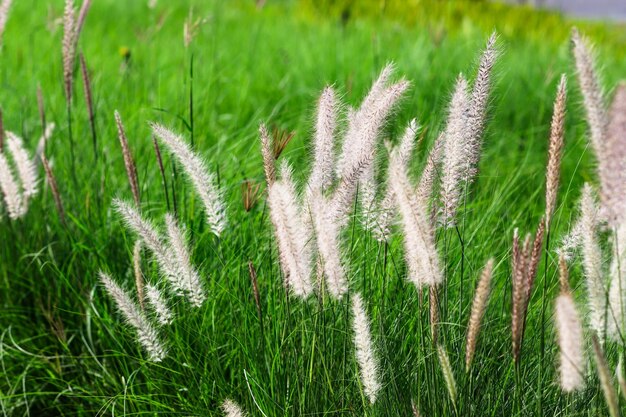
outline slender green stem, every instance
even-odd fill
[[[463,314],[464,288],[464,278],[465,256],[465,244],[463,239],[462,234],[457,225],[455,228],[461,247],[461,264],[460,279],[459,302],[459,318],[458,323],[463,323]]]
[[[70,160],[72,175],[75,187],[78,187],[78,183],[76,171],[75,155],[73,134],[72,131],[72,115],[71,102],[68,102],[66,106],[67,114],[67,120],[68,136],[70,148]]]
[[[548,272],[550,237],[550,227],[548,224],[548,229],[546,232],[546,244],[544,254],[544,273],[543,278],[542,299],[541,318],[540,327],[541,331],[540,340],[540,364],[538,372],[538,405],[537,414],[539,417],[543,416],[543,377],[545,362],[544,364],[545,356],[545,330],[546,326],[545,319],[545,313],[547,308]]]
[[[193,98],[193,73],[194,57],[192,52],[190,56],[189,77],[189,115],[190,137],[190,141],[192,149],[194,146],[194,121]]]

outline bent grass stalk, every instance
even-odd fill
[[[604,353],[596,335],[592,335],[592,341],[594,356],[598,376],[600,380],[601,386],[609,412],[611,417],[618,417],[620,416],[618,400],[612,380],[609,368]]]

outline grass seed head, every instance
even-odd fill
[[[474,356],[479,333],[483,316],[486,309],[491,288],[491,281],[493,273],[494,259],[489,259],[484,267],[478,282],[473,301],[470,315],[469,324],[466,341],[466,353],[465,358],[466,372],[469,372]]]
[[[359,366],[361,382],[365,393],[371,404],[375,403],[379,393],[381,386],[378,375],[378,364],[375,355],[374,347],[371,335],[369,322],[361,296],[358,293],[353,295],[352,305],[355,352]]]
[[[545,212],[546,225],[548,229],[556,206],[558,186],[559,186],[560,167],[564,144],[564,130],[566,107],[566,94],[567,92],[566,77],[564,73],[560,80],[554,105],[549,142],[548,161],[546,172],[546,214]]]
[[[156,362],[162,361],[166,355],[166,349],[159,339],[156,329],[151,324],[147,318],[126,292],[107,274],[101,271],[99,277],[107,292],[115,302],[118,309],[128,324],[136,331],[138,340],[148,354],[151,361]]]

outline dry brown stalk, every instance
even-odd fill
[[[58,185],[56,180],[50,167],[48,161],[43,154],[41,158],[45,172],[48,183],[50,186],[52,194],[54,199],[57,212],[61,221],[64,225],[66,224],[65,213],[61,197],[58,189]]]
[[[541,257],[541,251],[545,229],[545,222],[543,218],[539,225],[534,240],[528,233],[523,244],[520,248],[518,233],[516,228],[514,235],[513,245],[512,264],[513,275],[512,282],[513,291],[512,324],[513,354],[516,365],[520,364],[519,363],[525,328],[526,317],[539,262]]]
[[[135,282],[139,303],[142,310],[145,310],[144,299],[144,279],[141,267],[141,257],[142,245],[140,240],[136,240],[133,250],[133,261]]]
[[[543,240],[545,229],[545,221],[543,218],[539,224],[532,247],[532,252],[527,253],[528,263],[527,267],[528,269],[526,278],[527,280],[526,308],[527,308],[536,276],[538,267],[541,257]]]
[[[429,302],[430,318],[431,334],[433,345],[437,345],[438,339],[439,312],[438,288],[437,284],[429,287]]]
[[[261,149],[263,160],[263,164],[267,185],[269,187],[275,182],[276,178],[276,171],[275,160],[273,150],[272,140],[268,131],[265,125],[261,125],[259,129],[261,141]]]
[[[295,135],[294,131],[289,132],[289,131],[281,129],[276,126],[274,126],[272,130],[273,146],[273,151],[274,159],[277,160],[280,156],[286,147]]]
[[[526,281],[526,269],[524,265],[525,257],[519,241],[518,229],[515,229],[513,240],[512,261],[512,271],[513,275],[512,280],[512,331],[513,353],[515,363],[519,364],[519,356],[521,348],[522,318],[523,314],[521,310],[524,303],[524,298],[526,291],[525,285]]]
[[[262,319],[262,310],[260,300],[260,296],[258,284],[257,273],[252,261],[248,261],[248,268],[253,290],[253,294],[258,314],[260,322]]]
[[[91,0],[85,0],[82,5],[77,19],[73,0],[66,0],[63,19],[63,24],[64,30],[62,42],[63,68],[63,72],[64,90],[66,98],[66,103],[68,110],[71,106],[73,85],[73,75],[78,41],[86,16],[91,4]]]
[[[64,30],[62,44],[63,66],[63,73],[64,89],[68,110],[71,106],[72,96],[73,73],[75,58],[77,33],[74,4],[73,0],[66,0],[63,20]]]
[[[130,149],[128,141],[121,118],[118,112],[116,110],[114,114],[117,127],[119,140],[122,147],[124,161],[126,170],[134,200],[137,208],[141,207],[140,206],[139,188],[136,167]]]
[[[167,181],[160,149],[158,142],[155,136],[152,137],[159,170],[161,174],[163,186],[165,193],[167,209],[170,210],[169,195],[167,184]]]
[[[246,212],[249,212],[256,204],[259,198],[259,194],[261,184],[252,182],[251,180],[244,180],[241,186],[243,205]]]

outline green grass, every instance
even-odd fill
[[[331,12],[312,12],[309,2],[272,2],[260,12],[247,2],[197,2],[193,15],[208,18],[188,50],[183,47],[182,29],[189,2],[161,2],[151,11],[144,1],[95,1],[79,44],[92,74],[99,145],[95,162],[79,76],[76,81],[73,120],[76,173],[71,168],[61,65],[61,0],[47,7],[38,0],[14,1],[0,55],[1,104],[5,128],[21,133],[32,150],[41,132],[36,102],[37,86],[42,86],[48,120],[58,125],[48,148],[68,216],[67,228],[57,218],[51,193],[45,186],[22,221],[0,221],[0,409],[4,415],[217,415],[222,399],[232,397],[253,416],[348,415],[409,415],[412,399],[425,416],[462,415],[606,415],[607,410],[595,375],[580,395],[562,396],[556,380],[557,353],[551,321],[553,300],[558,289],[557,266],[552,251],[545,272],[542,264],[531,302],[521,368],[516,382],[510,351],[510,245],[514,228],[532,233],[544,212],[544,172],[552,101],[561,72],[570,76],[566,141],[559,201],[551,236],[552,245],[568,230],[582,183],[595,180],[566,34],[571,22],[551,14],[539,15],[560,27],[557,35],[531,36],[537,25],[522,34],[508,29],[505,20],[486,26],[469,12],[460,31],[452,19],[442,20],[443,34],[401,19],[356,17],[344,24]],[[460,70],[472,77],[479,52],[493,26],[503,34],[480,174],[462,213],[466,263],[461,277],[461,248],[455,231],[438,234],[447,272],[441,331],[460,388],[456,410],[448,398],[436,353],[429,336],[427,298],[406,281],[400,237],[396,236],[388,248],[380,245],[354,221],[345,237],[351,291],[361,291],[366,301],[379,356],[383,386],[379,401],[370,408],[359,385],[351,338],[348,297],[340,303],[323,296],[304,302],[285,295],[264,199],[248,214],[242,209],[240,187],[243,180],[264,181],[256,128],[263,121],[297,132],[283,156],[293,162],[299,179],[306,174],[316,98],[326,84],[335,84],[347,104],[357,105],[382,66],[390,61],[414,84],[385,133],[393,138],[413,116],[428,129],[416,156],[415,173],[442,125],[454,81]],[[99,269],[107,270],[129,290],[133,284],[131,255],[134,240],[111,207],[113,197],[131,198],[113,117],[116,108],[123,118],[138,170],[144,213],[161,220],[167,207],[147,122],[160,121],[188,135],[189,63],[193,54],[194,146],[217,172],[227,197],[230,226],[219,241],[209,232],[198,200],[180,175],[173,177],[169,155],[164,155],[169,182],[174,182],[180,218],[191,232],[194,254],[210,296],[202,308],[194,310],[185,302],[173,306],[177,319],[162,334],[170,349],[168,358],[156,366],[148,361],[96,279]],[[494,286],[471,374],[464,373],[464,339],[472,294],[480,270],[489,256],[496,259]],[[623,36],[597,46],[606,88],[610,90],[626,71]],[[250,259],[258,271],[263,319],[258,318],[247,268]],[[541,290],[548,289],[545,360],[541,362]],[[579,268],[572,270],[572,284],[582,307],[584,285]],[[130,48],[130,62],[124,72],[119,48]],[[618,29],[594,25],[594,39]],[[143,264],[149,280],[158,278],[154,264]],[[608,360],[615,366],[618,351],[611,348]]]

